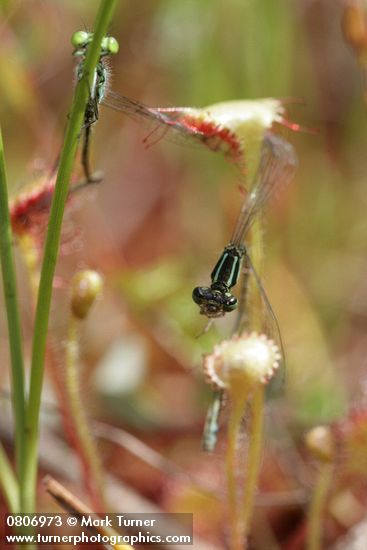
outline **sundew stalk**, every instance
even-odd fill
[[[94,35],[88,50],[83,68],[83,76],[78,82],[76,86],[73,103],[67,126],[64,143],[60,158],[60,163],[51,210],[49,223],[41,272],[35,319],[32,353],[30,388],[27,412],[27,436],[25,482],[25,511],[30,513],[35,510],[35,495],[37,472],[39,417],[49,316],[52,292],[52,287],[60,242],[61,228],[65,205],[68,195],[70,178],[77,149],[80,131],[83,124],[85,111],[89,98],[89,92],[91,88],[95,69],[99,59],[102,39],[106,34],[117,4],[117,0],[102,0],[97,14]]]
[[[80,394],[80,387],[78,373],[79,349],[77,320],[72,316],[70,316],[66,346],[66,358],[65,362],[66,388],[68,400],[73,420],[84,472],[84,480],[95,508],[100,509],[105,507],[103,488],[103,475],[96,446],[89,430],[87,419]]]
[[[333,479],[335,473],[336,453],[337,446],[333,432],[329,426],[318,425],[307,432],[305,436],[305,444],[309,452],[317,461],[319,465],[319,469],[309,508],[308,515],[307,533],[306,546],[307,550],[320,550],[323,546],[323,523],[325,510]]]
[[[251,321],[251,330],[260,331],[264,329],[263,316],[263,306],[261,296],[257,289],[257,284],[254,277],[249,277],[246,299],[248,317]],[[251,245],[251,259],[258,275],[259,275],[262,280],[264,258],[263,235],[263,226],[261,218],[259,217],[255,219],[251,231],[250,239]]]
[[[0,250],[3,284],[8,327],[12,382],[12,400],[15,423],[15,437],[16,459],[19,483],[21,488],[19,497],[18,510],[23,510],[23,486],[25,467],[25,404],[23,355],[20,318],[12,244],[13,243],[10,219],[6,172],[2,135],[0,127]],[[1,475],[5,476],[7,472],[2,470]]]
[[[71,285],[71,299],[68,332],[65,350],[65,388],[67,396],[67,404],[73,420],[78,449],[83,468],[84,481],[90,495],[94,508],[100,510],[105,508],[105,501],[103,489],[104,485],[103,473],[97,447],[89,429],[87,416],[80,390],[79,371],[80,367],[79,354],[79,323],[88,316],[91,307],[101,292],[103,284],[101,276],[96,271],[86,270],[79,272],[73,277]]]
[[[243,547],[243,534],[241,528],[242,519],[240,514],[238,493],[237,466],[237,445],[241,427],[241,423],[247,401],[249,396],[247,392],[241,392],[241,394],[232,396],[230,417],[228,427],[228,434],[226,458],[226,473],[227,483],[228,505],[228,519],[230,528],[231,544],[231,550],[241,550]]]
[[[205,355],[204,370],[208,381],[216,389],[226,390],[230,401],[231,409],[230,420],[228,426],[228,439],[226,459],[226,466],[228,501],[228,516],[231,533],[231,550],[243,550],[246,546],[246,538],[250,529],[258,477],[260,468],[263,436],[264,388],[278,368],[281,356],[278,348],[273,341],[263,334],[245,332],[240,335],[235,335],[215,346],[211,354]],[[238,468],[238,451],[237,447],[243,414],[247,405],[251,411],[251,420],[249,424],[248,449],[245,483],[241,497],[238,490],[239,482],[242,478]]]
[[[334,464],[326,462],[328,463],[321,464],[316,485],[314,489],[309,509],[308,518],[307,541],[306,546],[307,550],[321,550],[323,547],[323,521],[325,508],[333,477],[335,471]]]
[[[247,472],[243,491],[242,504],[240,510],[240,514],[242,525],[242,540],[245,541],[250,530],[254,507],[254,503],[261,463],[261,457],[263,442],[264,406],[264,387],[260,386],[255,389],[250,405],[251,407],[251,425],[249,437],[249,444],[247,464]]]

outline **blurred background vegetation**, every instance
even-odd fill
[[[342,0],[184,0],[122,1],[110,33],[120,41],[120,52],[110,61],[112,89],[150,105],[198,107],[225,100],[267,97],[285,98],[289,118],[319,133],[281,131],[294,144],[300,160],[295,181],[274,200],[266,213],[264,283],[280,324],[287,357],[287,378],[283,396],[273,403],[261,484],[268,491],[310,487],[301,474],[303,459],[290,465],[290,457],[299,453],[303,431],[316,423],[341,418],[350,407],[365,406],[367,279],[366,116],[355,58],[343,39],[340,22],[343,5]],[[100,107],[100,119],[93,129],[93,166],[104,171],[104,182],[77,195],[64,223],[74,238],[66,238],[58,269],[51,328],[58,364],[52,366],[62,371],[62,345],[66,328],[68,283],[75,270],[86,267],[98,270],[106,277],[106,292],[82,329],[82,355],[85,398],[90,415],[129,430],[200,481],[213,496],[224,491],[221,475],[221,456],[225,442],[221,436],[217,455],[207,458],[199,452],[202,425],[210,393],[202,380],[201,356],[230,329],[230,318],[219,322],[207,335],[197,338],[205,323],[191,299],[192,287],[207,282],[212,267],[229,236],[241,202],[237,169],[204,148],[163,140],[146,150],[142,141],[148,131],[121,114]],[[78,29],[90,29],[98,1],[2,0],[0,7],[0,107],[12,197],[33,180],[40,169],[50,170],[57,158],[73,91],[75,62],[69,37]],[[196,509],[204,515],[198,529],[217,542],[221,538],[216,505],[209,506],[181,477],[161,478],[128,453],[106,444],[100,449],[107,469],[170,512]],[[32,311],[26,274],[18,260],[25,334],[31,337]],[[2,317],[1,355],[6,356],[5,324]],[[7,365],[2,360],[1,384],[6,387]],[[297,503],[293,503],[293,518],[303,516]],[[52,384],[47,385],[45,397],[52,401]]]

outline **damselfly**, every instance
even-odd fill
[[[241,271],[244,271],[243,280],[243,286],[236,325],[236,330],[240,330],[247,313],[245,296],[248,283],[248,276],[252,274],[266,308],[271,321],[272,331],[276,332],[276,338],[282,350],[281,338],[277,321],[260,279],[255,270],[244,243],[255,218],[281,184],[288,183],[298,163],[293,146],[279,136],[267,133],[262,144],[259,165],[251,191],[246,198],[243,204],[230,242],[224,249],[211,274],[212,285],[204,287],[196,287],[193,292],[193,300],[200,306],[200,313],[206,316],[210,319],[220,317],[236,309],[238,305],[238,300],[231,292],[231,288],[236,285]],[[218,392],[215,396],[207,416],[203,439],[203,446],[206,451],[213,451],[215,444],[223,392]],[[270,330],[265,326],[265,330]]]
[[[269,133],[265,136],[261,152],[259,165],[251,191],[246,198],[241,209],[231,240],[222,253],[211,274],[211,287],[196,287],[193,292],[193,299],[200,307],[200,313],[210,318],[220,317],[237,308],[237,299],[229,290],[237,284],[244,258],[247,269],[254,270],[245,246],[244,241],[256,216],[265,205],[280,183],[285,183],[291,175],[296,165],[296,157],[293,147],[281,137]]]
[[[89,154],[91,126],[98,120],[99,114],[99,105],[103,99],[108,81],[108,71],[104,61],[107,56],[117,54],[119,47],[117,40],[112,37],[104,37],[101,44],[101,52],[94,74],[88,102],[84,114],[84,123],[83,128],[84,132],[82,152],[82,165],[87,182],[90,183],[101,180],[92,174],[90,169]],[[93,33],[85,31],[78,31],[72,35],[72,42],[74,49],[73,55],[80,58],[76,72],[78,81],[82,78],[87,49],[93,38]]]

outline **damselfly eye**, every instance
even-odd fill
[[[72,36],[71,40],[72,44],[75,48],[80,48],[84,47],[89,44],[92,39],[93,35],[93,34],[86,31],[76,31]]]
[[[223,310],[226,312],[230,312],[236,309],[237,307],[237,299],[235,296],[231,295],[230,294],[223,305]]]
[[[117,40],[113,37],[104,37],[102,40],[101,47],[103,52],[107,55],[112,55],[116,54],[119,50],[119,44]]]
[[[212,290],[208,287],[195,287],[192,294],[193,301],[199,305],[211,299],[212,299]]]

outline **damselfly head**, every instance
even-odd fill
[[[82,31],[77,31],[72,35],[71,42],[75,49],[73,55],[80,56],[84,55],[87,47],[91,42],[93,38],[93,33],[84,30]],[[105,36],[101,42],[101,56],[114,55],[119,51],[119,44],[117,40],[111,36]]]
[[[193,301],[200,306],[200,313],[210,318],[215,318],[224,316],[225,314],[234,310],[237,306],[237,298],[227,291],[219,290],[212,287],[195,287],[192,294]]]

